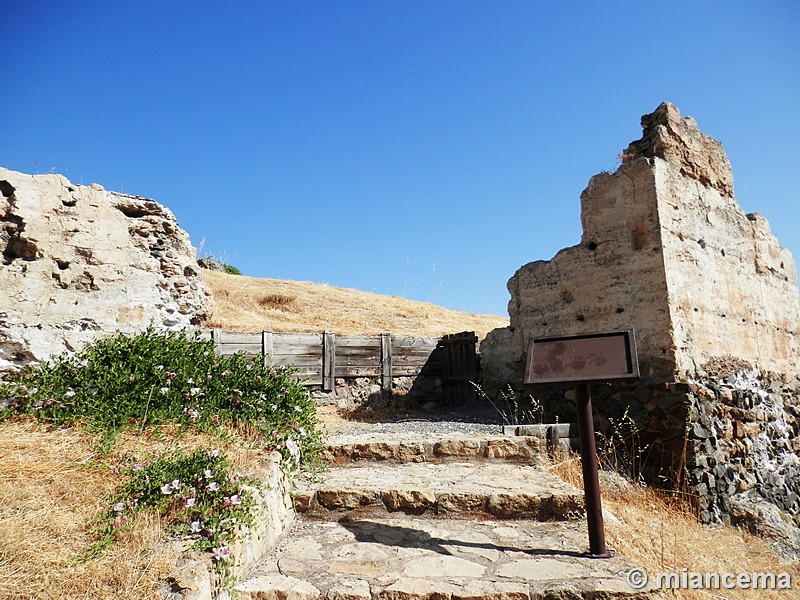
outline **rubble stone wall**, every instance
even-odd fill
[[[196,259],[196,251],[170,211],[153,200],[107,191],[98,185],[76,185],[59,175],[28,175],[0,168],[0,291],[0,370],[17,368],[68,350],[78,349],[95,339],[98,333],[136,332],[150,325],[171,330],[184,329],[209,318],[212,308],[211,292],[204,286]]]

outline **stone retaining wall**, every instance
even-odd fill
[[[231,569],[231,575],[238,580],[243,580],[260,559],[273,549],[295,519],[295,513],[291,493],[291,485],[282,467],[280,454],[272,453],[267,459],[265,469],[253,476],[264,484],[254,492],[256,518],[252,527],[243,527],[239,539],[229,546],[235,562]],[[212,569],[211,560],[206,556],[186,551],[161,594],[166,598],[177,600],[217,600],[229,597],[217,572]]]
[[[313,391],[312,395],[317,402],[333,404],[342,409],[352,409],[360,405],[374,405],[389,404],[395,399],[401,399],[405,402],[438,403],[442,402],[444,398],[442,382],[440,378],[420,375],[416,377],[396,377],[392,379],[392,391],[382,389],[380,379],[364,377],[351,379],[337,378],[335,382],[335,388],[332,392]]]

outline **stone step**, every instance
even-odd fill
[[[542,468],[528,465],[493,463],[436,463],[422,462],[397,464],[366,463],[333,468],[319,475],[319,480],[303,479],[298,482],[295,499],[298,512],[313,516],[331,518],[331,513],[352,513],[359,516],[398,513],[474,518],[562,520],[579,518],[583,513],[583,495],[578,489]]]
[[[588,544],[585,522],[476,521],[414,518],[347,519],[337,522],[299,521],[271,555],[257,566],[249,578],[236,587],[239,600],[519,600],[608,598],[638,600],[662,598],[654,589],[634,590],[628,585],[626,575],[634,566],[622,558],[594,559],[584,556]]]
[[[545,437],[539,436],[503,435],[498,429],[498,435],[484,434],[440,433],[436,435],[411,430],[400,436],[396,433],[383,433],[366,432],[355,434],[330,436],[321,458],[332,464],[344,464],[349,462],[368,461],[408,462],[499,461],[542,465],[547,447]]]

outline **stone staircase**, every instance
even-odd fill
[[[479,433],[416,431],[412,425],[389,432],[371,430],[330,437],[326,456],[330,470],[300,479],[296,495],[298,520],[276,549],[252,571],[251,576],[236,587],[237,597],[243,600],[480,600],[574,600],[596,598],[659,598],[653,590],[633,591],[625,577],[633,566],[622,558],[592,559],[585,556],[588,545],[582,492],[548,471],[543,438]]]

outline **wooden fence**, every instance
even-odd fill
[[[218,355],[229,355],[242,351],[245,355],[261,357],[267,367],[282,365],[293,367],[308,386],[319,386],[325,391],[334,390],[336,378],[374,377],[380,378],[383,389],[391,389],[393,377],[416,377],[421,375],[442,378],[446,393],[449,387],[455,396],[461,396],[474,388],[469,382],[477,380],[476,335],[470,331],[441,338],[395,336],[388,334],[369,336],[337,336],[330,332],[306,334],[269,332],[253,333],[226,332],[220,329],[205,330],[215,343]]]

